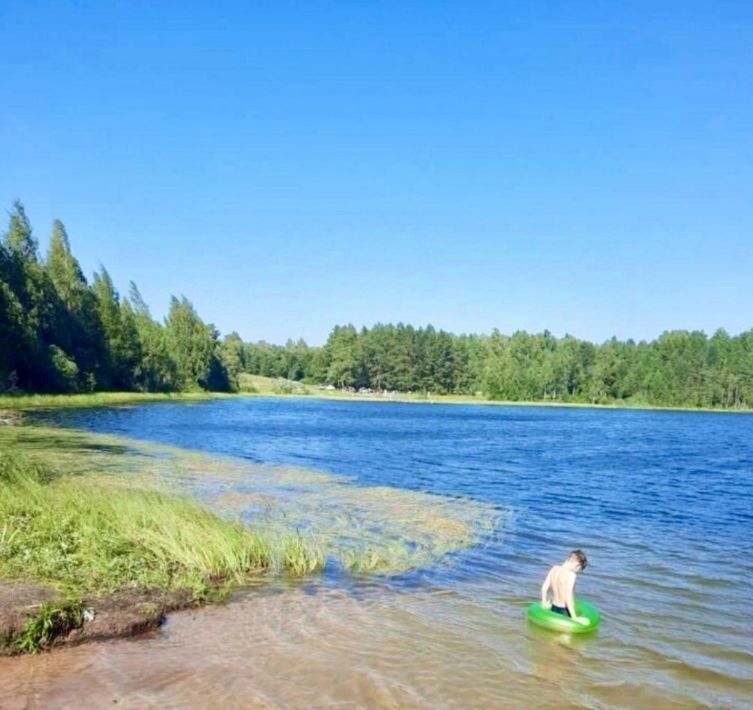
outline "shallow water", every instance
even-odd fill
[[[471,548],[428,557],[392,576],[352,576],[334,562],[320,578],[296,585],[274,584],[240,595],[225,606],[173,615],[162,630],[147,640],[116,642],[0,662],[0,705],[93,706],[227,707],[493,707],[504,706],[675,707],[744,707],[753,695],[753,646],[748,599],[753,570],[749,549],[753,527],[753,416],[607,410],[425,405],[253,399],[54,413],[51,418],[68,425],[193,448],[300,472],[284,515],[300,515],[302,523],[340,518],[328,533],[346,537],[350,528],[380,533],[398,492],[379,501],[384,487],[444,497],[407,497],[413,506],[469,512],[472,523],[492,509],[497,530],[473,539]],[[587,550],[591,564],[578,583],[578,593],[603,609],[605,623],[595,635],[571,639],[528,626],[523,609],[536,594],[547,567],[575,545]],[[254,508],[247,500],[259,486],[273,487],[274,469],[266,478],[191,486],[192,492],[221,509],[223,502],[253,518]],[[431,546],[437,529],[427,525],[418,544]],[[335,474],[335,478],[311,476],[307,471]]]

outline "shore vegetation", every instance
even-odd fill
[[[96,392],[80,394],[0,394],[0,411],[11,412],[42,409],[73,409],[106,406],[124,406],[160,402],[195,402],[232,396],[226,393],[197,391],[192,392],[157,393],[145,392]]]
[[[144,602],[152,597],[182,599],[167,608],[219,599],[236,586],[255,583],[272,573],[300,577],[324,568],[324,552],[314,540],[302,537],[296,530],[251,526],[212,511],[167,484],[148,469],[149,456],[113,438],[69,430],[15,423],[0,426],[0,590],[9,604],[23,591],[31,589],[30,598],[20,602],[21,616],[29,619],[20,625],[11,608],[0,613],[0,653],[36,652],[83,625],[83,611],[90,599],[102,600],[125,593],[129,601],[121,606],[126,619],[136,617],[135,629],[141,628],[144,613],[153,625],[161,617]]]
[[[0,577],[48,584],[67,593],[84,594],[111,592],[126,587],[190,589],[196,602],[205,599],[225,585],[237,584],[274,569],[300,575],[316,571],[325,563],[321,553],[294,533],[274,536],[222,518],[191,500],[157,490],[131,486],[120,478],[62,475],[42,463],[13,451],[0,456],[0,552]]]

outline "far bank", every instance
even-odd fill
[[[297,381],[246,374],[241,381],[241,391],[232,393],[199,391],[167,393],[131,392],[98,392],[82,394],[54,394],[0,395],[0,419],[13,413],[43,409],[124,406],[170,402],[200,402],[208,400],[264,397],[295,398],[299,397],[338,401],[363,402],[394,402],[422,404],[488,405],[493,406],[631,410],[747,414],[753,413],[753,409],[743,407],[739,408],[662,406],[641,402],[619,401],[608,403],[570,402],[554,400],[530,400],[520,401],[489,399],[479,395],[447,395],[428,392],[366,392],[350,391]]]

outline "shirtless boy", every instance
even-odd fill
[[[580,549],[572,551],[562,565],[556,565],[551,568],[541,588],[541,602],[543,606],[556,613],[571,617],[576,621],[584,625],[589,623],[587,618],[576,616],[575,608],[574,591],[577,574],[585,569],[588,563],[586,556]],[[550,588],[552,593],[552,603],[547,599]]]

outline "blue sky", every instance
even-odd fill
[[[170,294],[188,295],[204,318],[249,340],[299,338],[319,345],[335,323],[410,322],[461,332],[549,330],[599,341],[611,337],[647,339],[673,328],[740,331],[753,326],[750,303],[753,262],[753,7],[750,3],[436,2],[18,2],[0,1],[0,206],[22,199],[44,250],[53,218],[62,219],[87,276],[102,262],[123,293],[133,278],[157,317],[164,315]]]

